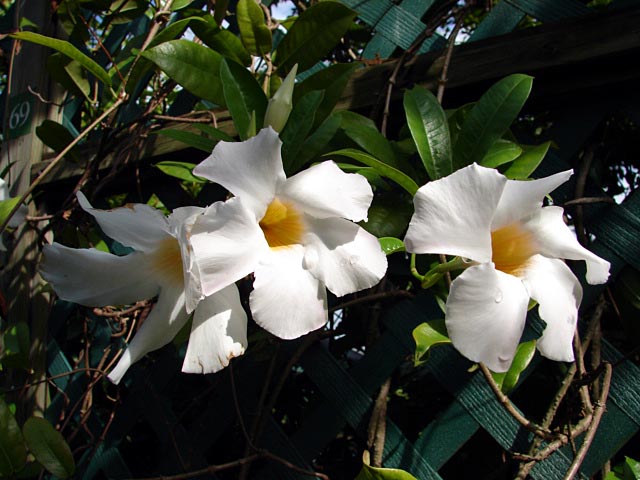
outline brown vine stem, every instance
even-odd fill
[[[449,37],[443,65],[440,77],[438,82],[437,97],[438,103],[442,104],[445,89],[448,78],[448,72],[457,35],[463,24],[465,10],[462,10],[457,16],[455,25]]]
[[[8,216],[0,226],[0,233],[4,231],[10,220],[19,208],[21,204],[25,203],[26,199],[60,162],[70,150],[82,140],[87,134],[98,126],[102,121],[123,104],[126,99],[126,95],[121,95],[113,104],[98,117],[65,147],[37,177],[28,188],[21,196],[16,204],[11,210]]]
[[[373,450],[371,458],[371,466],[376,467],[381,467],[386,433],[387,396],[389,395],[391,380],[389,376],[381,386],[373,408],[371,420],[369,424],[368,437],[367,446]]]
[[[333,312],[345,308],[364,303],[387,299],[392,298],[401,297],[408,298],[412,298],[415,296],[412,292],[405,290],[391,290],[391,291],[375,293],[361,297],[356,298],[346,301],[331,308],[329,312]]]
[[[79,368],[67,372],[47,377],[43,379],[33,382],[27,383],[20,387],[7,390],[2,390],[0,393],[4,395],[5,394],[13,393],[36,385],[51,381],[57,379],[83,372],[91,371],[103,374],[103,375],[107,372],[103,370],[95,368]]]
[[[553,441],[558,439],[557,435],[545,428],[532,422],[522,415],[512,404],[506,395],[503,393],[495,382],[487,366],[482,363],[478,363],[482,373],[498,401],[514,419],[524,427],[535,435],[540,437],[548,441]]]
[[[610,387],[612,372],[612,366],[608,363],[604,363],[604,372],[601,391],[598,399],[595,405],[593,416],[581,447],[569,470],[565,476],[565,480],[570,480],[574,478],[584,460],[592,442],[605,409],[606,401]]]

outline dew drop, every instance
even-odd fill
[[[497,289],[495,293],[494,298],[495,303],[501,303],[503,300],[503,292],[499,289]]]
[[[353,266],[354,265],[356,265],[359,261],[359,256],[355,255],[349,257],[349,264]]]

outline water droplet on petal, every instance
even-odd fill
[[[353,255],[349,257],[349,264],[353,266],[359,263],[359,256],[355,255]]]
[[[501,303],[503,300],[503,294],[502,290],[498,289],[497,288],[494,297],[495,304],[496,303]]]

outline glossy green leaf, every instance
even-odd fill
[[[90,100],[91,86],[87,77],[86,72],[78,62],[67,57],[56,51],[46,59],[47,70],[53,79],[67,89],[72,95]]]
[[[2,340],[4,347],[4,351],[0,356],[3,366],[9,368],[17,368],[30,369],[29,357],[30,341],[29,328],[26,322],[19,322],[5,330]]]
[[[169,161],[162,161],[153,165],[164,173],[175,178],[177,178],[184,181],[198,183],[206,183],[205,179],[193,175],[193,169],[197,165],[189,162]]]
[[[211,153],[217,141],[192,132],[174,129],[163,129],[154,133],[171,138],[208,153]]]
[[[280,136],[283,142],[282,155],[285,172],[290,173],[293,165],[297,163],[296,159],[299,152],[312,127],[315,113],[322,100],[324,95],[324,91],[311,91],[295,105],[290,115],[286,125]]]
[[[497,167],[513,161],[523,152],[522,148],[509,140],[499,139],[491,146],[489,150],[479,163],[481,165],[490,168],[497,168]]]
[[[142,56],[153,62],[167,75],[192,93],[200,98],[211,101],[225,107],[225,103],[220,76],[220,65],[223,57],[218,53],[206,47],[187,40],[173,40],[161,44],[142,52]]]
[[[373,202],[368,211],[368,220],[359,224],[367,231],[378,238],[389,237],[400,237],[406,230],[413,213],[413,206],[409,201],[405,202],[399,201],[397,194],[394,192],[390,194],[378,195],[374,198]]]
[[[110,13],[108,17],[110,24],[121,24],[130,22],[135,19],[144,14],[148,6],[147,0],[116,0],[111,3]]]
[[[222,82],[225,102],[234,122],[237,131],[241,139],[245,140],[250,137],[250,127],[253,113],[255,120],[260,120],[259,124],[253,126],[255,131],[261,127],[268,101],[259,84],[250,72],[245,68],[234,62],[223,59],[220,68],[220,78]]]
[[[183,9],[189,6],[194,0],[173,0],[172,4],[171,5],[171,11],[178,11]]]
[[[42,142],[56,152],[60,152],[66,148],[74,139],[74,136],[70,133],[68,129],[61,124],[51,120],[44,120],[35,130],[37,136]],[[79,164],[81,158],[76,147],[73,147],[65,157]]]
[[[378,239],[382,249],[385,254],[388,255],[398,252],[405,252],[405,246],[402,240],[398,238],[392,237],[383,237]]]
[[[314,122],[314,126],[319,126],[331,113],[339,100],[344,89],[355,70],[361,67],[361,64],[357,62],[351,63],[340,63],[332,65],[313,74],[297,85],[294,91],[294,104],[303,96],[313,90],[323,90],[325,93],[323,100],[316,113]]]
[[[364,152],[353,149],[343,149],[326,154],[327,156],[334,155],[339,155],[353,159],[359,162],[374,168],[381,175],[392,180],[402,187],[413,197],[418,189],[418,185],[411,178],[401,171]]]
[[[428,90],[417,85],[411,90],[406,91],[404,97],[404,106],[408,125],[425,169],[431,180],[435,180],[451,174],[453,170],[451,142],[448,124],[446,116],[435,96]]]
[[[629,457],[625,457],[624,467],[624,480],[640,480],[640,462],[637,461]]]
[[[340,3],[332,1],[323,1],[316,4],[307,9],[299,16],[278,46],[274,60],[279,69],[288,72],[296,62],[299,66],[299,72],[305,71],[321,60],[336,46],[352,24],[357,13]]]
[[[8,477],[22,469],[26,462],[27,452],[23,436],[14,416],[5,402],[0,398],[0,476],[4,476]]]
[[[392,468],[380,468],[372,467],[364,463],[363,464],[362,469],[356,477],[355,480],[417,480],[414,476],[403,470]]]
[[[458,136],[467,117],[472,108],[475,106],[475,102],[464,105],[456,109],[450,110],[445,111],[447,117],[452,146],[456,144]]]
[[[242,43],[241,39],[228,30],[219,27],[214,19],[206,15],[201,21],[191,21],[190,26],[193,31],[205,44],[218,52],[225,57],[234,61],[244,66],[249,66],[251,63],[251,56]],[[216,2],[216,10],[218,7],[218,2]]]
[[[214,7],[214,18],[219,27],[226,16],[229,4],[229,0],[216,0]]]
[[[238,26],[243,44],[250,54],[262,57],[271,52],[272,36],[271,32],[267,26],[263,10],[254,0],[239,0],[237,6],[236,11]]]
[[[228,141],[228,142],[235,141],[234,138],[229,135],[221,130],[210,125],[197,123],[195,123],[190,125],[199,130],[215,140]]]
[[[106,85],[111,85],[111,81],[109,75],[100,65],[84,54],[69,42],[62,40],[49,37],[32,32],[19,32],[9,35],[13,38],[20,40],[27,41],[51,48],[59,52],[76,61],[95,76],[99,80]]]
[[[452,343],[448,335],[444,318],[423,323],[418,326],[413,330],[412,335],[416,344],[416,349],[414,355],[414,365],[422,365],[428,358],[427,356],[430,349],[434,346],[442,345]]]
[[[525,180],[529,178],[532,173],[536,170],[546,155],[551,144],[551,142],[546,142],[540,145],[531,146],[525,145],[521,145],[523,152],[507,169],[504,173],[507,178],[515,180]]]
[[[516,118],[527,99],[531,90],[533,78],[529,76],[520,74],[515,74],[507,77],[494,84],[480,99],[467,115],[453,148],[454,153],[453,160],[455,170],[479,161],[484,157],[496,140],[502,136]]]
[[[14,198],[10,198],[5,200],[0,200],[0,224],[4,223],[12,210],[19,202],[19,196]]]
[[[329,143],[339,129],[341,121],[337,115],[330,115],[314,132],[305,139],[295,158],[288,159],[288,168],[287,173],[294,173],[300,170],[307,164],[327,151],[327,147]]]
[[[64,438],[47,420],[37,417],[31,417],[25,423],[23,427],[23,434],[30,451],[39,463],[51,473],[60,478],[67,478],[74,474],[75,468],[75,463],[70,449]]]
[[[521,343],[518,347],[512,363],[507,372],[501,373],[492,373],[492,375],[497,384],[505,394],[509,394],[517,384],[521,374],[528,366],[535,355],[536,345],[536,340],[532,340],[530,341]]]

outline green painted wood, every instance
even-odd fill
[[[506,1],[502,1],[496,5],[492,9],[483,20],[476,28],[469,38],[470,42],[505,34],[511,32],[515,28],[525,15],[522,11]]]
[[[543,22],[551,22],[574,16],[587,14],[593,11],[577,0],[505,0],[533,17]]]

